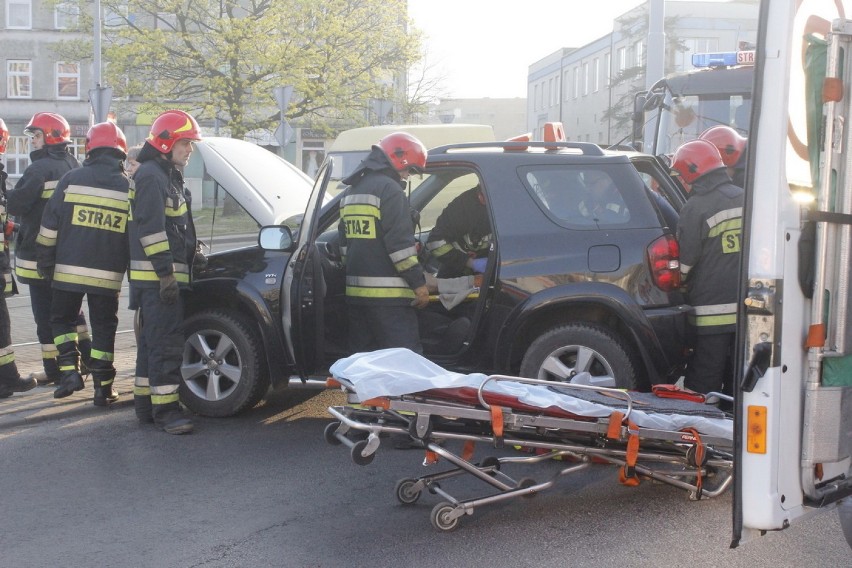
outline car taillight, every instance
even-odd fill
[[[647,249],[649,265],[654,282],[657,287],[666,292],[678,289],[681,284],[681,278],[679,258],[679,246],[674,236],[666,234],[652,242]]]

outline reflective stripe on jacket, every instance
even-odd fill
[[[61,178],[45,209],[39,234],[36,240],[39,267],[53,267],[53,288],[76,292],[97,293],[114,293],[120,290],[129,259],[127,228],[129,209],[128,198],[129,180],[123,171],[121,159],[113,155],[102,153],[87,159],[82,168],[71,171]]]

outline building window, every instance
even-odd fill
[[[585,62],[583,65],[583,96],[588,95],[589,91],[590,74],[589,69],[589,63]]]
[[[54,11],[54,21],[56,29],[72,29],[77,28],[79,16],[79,5],[66,2],[62,2],[57,4]]]
[[[19,99],[22,98],[32,98],[32,62],[25,60],[7,60],[7,97]]]
[[[644,42],[640,40],[635,43],[633,48],[634,56],[635,66],[642,66],[644,58]]]
[[[605,78],[605,86],[609,87],[611,79],[611,53],[606,53],[604,57],[604,70],[603,70]]]
[[[121,5],[117,6],[104,6],[103,26],[107,28],[113,28],[126,26],[129,19],[128,16],[128,9],[127,5]]]
[[[7,0],[6,5],[6,20],[8,29],[32,29],[31,0]]]
[[[86,139],[79,137],[72,137],[70,142],[67,146],[68,151],[79,161],[82,162],[85,158],[85,145]]]
[[[617,52],[617,67],[616,71],[618,75],[626,69],[627,61],[627,51],[625,47],[620,47]]]
[[[6,164],[6,170],[9,176],[13,178],[19,178],[23,173],[29,164],[29,145],[27,136],[11,136],[9,139],[5,156]]]
[[[600,88],[600,69],[599,64],[600,62],[598,58],[594,58],[592,65],[592,87],[594,92],[598,92]]]
[[[80,96],[80,80],[79,63],[56,62],[56,95],[58,99],[73,99],[78,100]]]
[[[573,97],[574,99],[578,98],[579,94],[579,89],[580,85],[579,76],[580,69],[578,65],[573,68]]]
[[[549,107],[554,105],[553,94],[553,86],[554,82],[553,78],[549,78],[548,89],[548,95],[547,106]]]
[[[563,72],[562,87],[562,92],[565,100],[568,100],[570,92],[569,85],[569,74],[568,70]]]
[[[302,149],[302,169],[304,173],[313,179],[325,158],[325,150],[323,141],[304,141]]]

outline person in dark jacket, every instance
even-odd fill
[[[341,199],[339,232],[346,277],[346,295],[348,310],[350,348],[356,352],[402,346],[422,354],[417,317],[414,309],[428,306],[428,292],[414,237],[414,226],[408,202],[403,190],[411,171],[421,171],[425,166],[427,151],[421,142],[407,133],[397,132],[384,137],[352,174],[342,181],[349,186]]]
[[[691,319],[696,328],[696,340],[695,353],[687,368],[684,386],[697,392],[731,392],[733,368],[732,364],[737,316],[738,280],[741,257],[741,233],[744,191],[732,183],[720,154],[713,144],[704,140],[694,140],[680,146],[672,158],[672,174],[679,176],[690,196],[680,213],[677,234],[680,250],[681,273],[687,289],[687,299],[695,311]]]
[[[52,281],[51,323],[60,375],[60,384],[54,393],[54,398],[63,398],[84,387],[80,371],[80,354],[77,347],[76,320],[81,308],[83,297],[87,295],[93,335],[89,368],[94,382],[94,405],[104,406],[119,399],[113,385],[116,372],[113,364],[115,336],[118,324],[118,299],[129,257],[127,234],[129,180],[123,169],[128,145],[122,132],[113,122],[103,122],[90,127],[86,141],[86,159],[81,168],[70,171],[61,178],[45,209],[36,243],[39,273]]]
[[[444,209],[438,217],[426,243],[426,249],[440,265],[437,274],[437,278],[453,278],[484,272],[491,241],[491,226],[485,196],[479,184],[453,199]]]
[[[11,322],[5,297],[17,292],[11,272],[9,249],[6,239],[7,230],[11,222],[7,219],[6,208],[6,183],[7,175],[0,160],[0,399],[10,397],[15,392],[25,392],[35,387],[37,383],[34,378],[22,379],[17,368],[11,337]],[[9,136],[9,132],[3,119],[0,119],[0,156],[5,154]]]
[[[181,170],[188,162],[193,150],[193,141],[201,140],[200,129],[195,119],[184,111],[170,110],[159,115],[153,122],[150,133],[137,157],[140,165],[133,177],[135,188],[131,193],[131,218],[129,224],[130,258],[130,306],[140,310],[141,330],[138,338],[136,380],[134,391],[134,403],[139,422],[151,422],[171,435],[193,432],[193,421],[181,411],[178,391],[181,380],[180,368],[183,354],[183,301],[179,291],[189,288],[196,247],[196,237],[191,211],[189,191],[185,187]]]
[[[35,376],[40,384],[51,384],[59,381],[59,372],[56,360],[57,354],[51,329],[50,316],[52,293],[50,282],[38,273],[35,242],[40,228],[43,211],[59,180],[65,173],[80,166],[79,162],[69,153],[68,145],[71,141],[69,124],[62,116],[47,111],[35,114],[23,131],[31,137],[30,142],[33,150],[30,154],[31,164],[26,169],[13,190],[9,191],[7,197],[8,214],[15,216],[17,226],[15,257],[15,274],[20,282],[29,285],[31,306],[42,351],[43,374]],[[91,343],[83,312],[76,321],[79,347],[84,363],[88,363]]]

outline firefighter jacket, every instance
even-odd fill
[[[0,161],[0,272],[5,276],[4,279],[7,283],[7,287],[11,292],[12,280],[10,273],[10,265],[9,244],[7,241],[7,225],[9,222],[6,209],[6,182],[7,176],[4,165]]]
[[[466,267],[467,259],[487,256],[491,240],[491,227],[487,208],[478,186],[464,192],[451,201],[444,209],[437,219],[435,225],[430,232],[426,247],[440,264],[438,278],[453,278],[473,273]]]
[[[52,288],[75,292],[118,295],[127,268],[129,255],[127,233],[129,180],[123,171],[122,159],[109,150],[101,151],[95,150],[85,161],[82,168],[71,171],[61,178],[45,209],[36,243],[38,267],[42,274],[53,272]]]
[[[191,280],[191,270],[196,248],[196,237],[191,212],[191,196],[184,186],[184,180],[180,171],[162,155],[147,156],[144,147],[139,156],[140,165],[133,177],[135,189],[130,192],[131,217],[129,222],[130,258],[129,280],[131,285],[143,288],[159,288],[159,278],[173,273],[181,288],[189,287]]]
[[[340,219],[339,230],[342,254],[346,272],[346,295],[349,302],[359,304],[380,303],[384,305],[409,305],[415,297],[414,289],[426,285],[423,270],[418,260],[413,223],[407,198],[403,192],[401,180],[380,150],[376,147],[353,174],[342,181],[349,185],[340,202]]]
[[[65,144],[46,146],[30,153],[31,164],[26,169],[13,190],[7,193],[7,209],[9,215],[15,216],[17,227],[15,263],[15,273],[22,283],[37,284],[45,280],[37,273],[36,240],[40,228],[43,211],[59,180],[65,173],[80,166],[79,162],[69,153]]]
[[[741,232],[744,197],[743,189],[732,184],[724,168],[720,168],[697,178],[692,187],[691,195],[681,211],[677,233],[680,250],[681,271],[687,288],[688,301],[694,308],[694,322],[698,334],[728,333],[735,331],[737,306],[739,266],[741,257]]]

